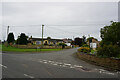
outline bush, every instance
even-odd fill
[[[53,44],[49,44],[49,46],[55,46]]]
[[[77,50],[80,52],[89,53],[90,52],[90,48],[86,47],[81,47]]]
[[[97,51],[97,55],[99,56],[106,57],[118,57],[120,54],[120,47],[117,45],[103,45],[103,47],[99,47]]]
[[[60,43],[57,45],[62,46],[68,46],[64,43]]]
[[[83,47],[89,47],[89,45],[85,44],[83,45],[81,46]]]

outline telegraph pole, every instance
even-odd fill
[[[7,28],[7,37],[8,39],[9,31],[9,25]],[[6,46],[8,47],[8,42],[6,42]]]
[[[43,28],[44,30],[44,25],[42,23],[42,48],[43,46],[43,30],[44,32]]]
[[[89,33],[88,36],[89,37],[90,37]]]
[[[73,35],[73,39],[74,41],[74,37]]]
[[[7,36],[8,38],[9,30],[9,25],[7,28]]]

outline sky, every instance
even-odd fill
[[[2,5],[2,13],[0,13],[0,17],[1,15],[2,17],[0,25],[2,28],[2,35],[0,35],[0,39],[5,40],[7,36],[7,27],[9,24],[10,28],[9,32],[13,32],[16,40],[20,33],[24,33],[29,36],[38,37],[36,38],[41,38],[41,25],[44,24],[44,37],[48,37],[49,36],[52,38],[61,38],[59,39],[66,38],[70,38],[72,39],[76,37],[82,37],[84,34],[87,38],[89,35],[98,39],[99,40],[101,40],[100,35],[100,28],[102,28],[107,25],[110,25],[110,21],[118,21],[118,2],[49,2],[45,1],[47,2],[3,2]]]

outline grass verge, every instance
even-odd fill
[[[6,51],[15,52],[40,52],[43,51],[41,52],[50,51],[59,51],[63,49],[22,49],[9,46],[7,47],[3,45],[0,45],[1,48],[2,46],[2,51]]]

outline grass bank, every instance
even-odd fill
[[[41,52],[50,51],[59,51],[63,49],[22,49],[9,46],[7,47],[3,45],[0,45],[1,48],[2,46],[2,51],[6,51],[15,52],[40,52],[43,51]]]
[[[116,71],[120,71],[120,59],[108,58],[99,57],[94,55],[81,53],[82,52],[77,52],[76,55],[81,59],[85,61],[96,65],[101,66],[107,69],[107,70]]]

